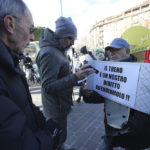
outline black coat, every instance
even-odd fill
[[[18,61],[19,56],[13,51],[7,47],[0,40],[0,149],[3,150],[51,150],[52,144],[52,139],[50,133],[46,132],[45,128],[46,124],[45,118],[39,110],[32,102],[31,96],[28,87],[25,77],[24,73],[20,69],[18,64],[19,60]]]

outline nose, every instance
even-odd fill
[[[111,56],[115,55],[116,53],[112,51],[110,51],[109,54]]]
[[[34,34],[30,34],[30,41],[34,41],[35,39],[35,38]]]
[[[71,40],[71,45],[74,45],[74,40]]]

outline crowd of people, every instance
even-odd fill
[[[86,88],[86,83],[79,84],[79,81],[84,79],[90,75],[96,73],[96,70],[89,65],[87,61],[98,60],[105,60],[105,56],[103,51],[95,50],[95,55],[91,54],[88,50],[86,46],[81,47],[80,52],[80,56],[74,51],[73,64],[72,69],[66,55],[66,51],[73,45],[75,40],[77,37],[77,28],[70,17],[68,18],[60,16],[55,22],[56,26],[55,32],[48,28],[45,29],[39,43],[40,47],[40,50],[37,56],[36,61],[40,75],[42,96],[43,112],[42,112],[32,103],[32,99],[25,74],[20,68],[19,63],[20,59],[24,58],[23,54],[30,41],[34,41],[34,24],[30,10],[22,0],[0,0],[0,71],[0,149],[5,150],[66,150],[66,149],[64,144],[67,138],[67,118],[73,105],[72,95],[74,86],[80,86],[78,102],[80,102],[82,96],[85,103],[104,103],[104,109],[105,115],[104,119],[105,129],[105,133],[104,140],[101,146],[101,150],[111,150],[115,147],[122,147],[128,150],[139,150],[150,147],[149,136],[150,138],[150,120],[149,115],[114,102],[93,91]],[[105,48],[109,61],[128,62],[136,63],[136,57],[130,54],[130,46],[128,42],[121,38],[114,38],[110,45]],[[32,69],[32,61],[27,54],[24,63],[27,69]]]

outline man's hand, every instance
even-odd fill
[[[83,85],[82,88],[83,95],[86,97],[90,97],[93,92],[93,90],[91,90],[87,89],[85,85]]]
[[[88,64],[86,64],[82,66],[75,74],[77,76],[78,80],[82,80],[83,79],[89,75],[96,72],[97,71]]]
[[[83,101],[86,103],[91,103],[95,104],[104,103],[104,99],[101,95],[96,92],[92,90],[87,89],[85,85],[82,86]]]

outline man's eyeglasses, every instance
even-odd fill
[[[29,27],[28,25],[24,24],[22,25],[25,25],[29,30],[29,34],[33,34],[35,30],[35,28],[33,26]],[[15,16],[13,16],[14,18],[19,20],[21,19]]]
[[[35,29],[34,27],[30,27],[29,29],[29,33],[32,34],[34,33]]]
[[[117,52],[121,50],[123,48],[111,48],[106,51],[108,52]]]
[[[76,39],[75,37],[67,37],[65,38],[73,41],[77,40]]]

